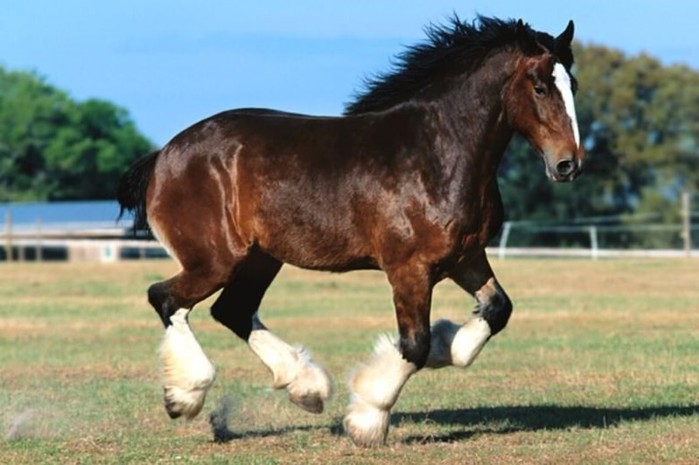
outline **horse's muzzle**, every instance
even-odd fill
[[[573,156],[561,158],[557,160],[552,160],[554,159],[546,154],[545,153],[544,158],[547,174],[552,181],[559,182],[570,182],[576,179],[580,174],[582,170],[582,159]]]
[[[555,166],[555,172],[556,176],[555,180],[561,182],[569,182],[574,180],[581,172],[581,164],[578,160],[570,159],[565,159],[557,162]]]

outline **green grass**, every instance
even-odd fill
[[[690,260],[621,260],[617,261],[509,260],[492,263],[516,307],[508,328],[489,343],[475,364],[467,370],[449,369],[421,371],[408,382],[394,410],[387,446],[375,450],[357,449],[340,431],[348,394],[344,382],[349,370],[368,356],[373,340],[382,332],[395,332],[390,290],[381,273],[320,274],[285,268],[263,301],[262,320],[289,343],[304,343],[335,377],[336,394],[320,417],[305,413],[288,403],[284,393],[270,390],[270,375],[244,344],[209,318],[206,301],[192,314],[191,323],[203,347],[218,368],[218,377],[200,417],[188,423],[169,420],[162,407],[156,351],[161,335],[159,320],[146,303],[145,290],[150,283],[174,273],[177,266],[169,260],[107,265],[77,264],[3,264],[0,273],[0,463],[210,463],[259,464],[294,463],[531,463],[580,464],[699,463],[699,264]],[[464,321],[472,309],[472,300],[451,283],[442,283],[435,292],[433,317]],[[234,399],[230,427],[240,437],[224,444],[214,444],[206,416],[224,398]]]

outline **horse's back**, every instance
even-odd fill
[[[148,214],[160,239],[175,249],[179,248],[163,229],[177,223],[178,237],[187,236],[190,243],[199,240],[234,252],[254,245],[280,260],[307,268],[330,269],[348,269],[374,267],[364,223],[358,220],[371,212],[359,198],[372,195],[366,190],[373,188],[352,175],[347,157],[338,156],[338,146],[349,134],[343,135],[341,118],[316,117],[263,109],[241,109],[221,113],[198,123],[179,134],[161,150],[149,188]]]

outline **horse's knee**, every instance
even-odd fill
[[[491,337],[504,329],[508,322],[513,309],[513,306],[511,301],[505,292],[497,285],[497,292],[493,294],[485,305],[480,305],[479,312],[488,324],[491,330]]]
[[[410,336],[401,336],[399,342],[400,351],[405,360],[415,365],[419,369],[424,367],[428,358],[430,350],[431,336],[429,328],[426,331],[422,330],[416,332]]]
[[[222,300],[218,300],[211,306],[211,316],[218,322],[233,331],[237,336],[246,341],[248,340],[253,328],[253,321],[250,313],[242,309],[235,309]]]
[[[217,300],[211,307],[210,312],[211,315],[214,320],[222,324],[227,326],[227,323],[231,316],[227,314],[225,307],[222,303]]]
[[[218,322],[225,325],[230,318],[230,316],[226,310],[227,306],[221,302],[221,296],[213,304],[210,309],[210,313],[213,319]],[[232,309],[228,309],[229,312]]]

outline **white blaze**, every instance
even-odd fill
[[[570,119],[577,147],[580,147],[579,132],[576,115],[574,100],[571,87],[571,82],[568,74],[564,66],[560,63],[556,63],[554,66],[553,73],[554,80],[557,87],[562,96],[567,113]]]

